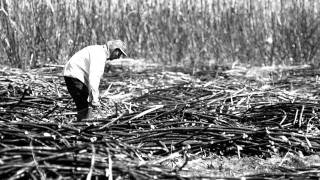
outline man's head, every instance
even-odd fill
[[[121,57],[121,55],[127,56],[126,51],[125,53],[126,49],[126,46],[124,42],[120,40],[112,40],[107,42],[107,47],[108,45],[110,55],[108,59],[108,60],[112,60],[117,59]]]

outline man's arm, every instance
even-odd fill
[[[91,103],[94,104],[98,104],[99,102],[99,88],[100,80],[103,74],[105,65],[105,58],[106,58],[104,54],[97,52],[93,52],[89,55],[90,60],[89,75],[88,81],[89,79],[89,97],[93,98],[92,99]]]

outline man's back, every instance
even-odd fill
[[[79,51],[72,56],[65,66],[63,75],[69,77],[77,78],[78,79],[82,82],[87,85],[89,84],[89,76],[92,70],[94,70],[96,74],[98,72],[95,71],[99,71],[98,75],[103,73],[103,67],[105,66],[105,62],[108,56],[107,49],[108,48],[104,45],[92,45],[84,48]]]

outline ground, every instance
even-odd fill
[[[0,88],[0,117],[1,139],[0,164],[1,176],[14,179],[25,178],[85,178],[111,177],[121,179],[202,179],[218,177],[241,179],[282,178],[302,179],[319,177],[320,157],[318,151],[320,147],[319,114],[318,71],[308,66],[246,67],[236,67],[232,69],[225,67],[196,72],[174,67],[164,67],[138,60],[123,60],[117,64],[108,65],[100,86],[102,107],[94,110],[94,118],[79,122],[75,120],[74,105],[67,91],[61,75],[62,66],[48,66],[24,72],[20,70],[1,66]]]

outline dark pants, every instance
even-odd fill
[[[87,86],[79,80],[75,78],[69,77],[64,76],[64,77],[68,91],[73,99],[76,105],[77,111],[77,119],[80,120],[88,118],[89,114],[89,104],[87,100],[89,95]]]

